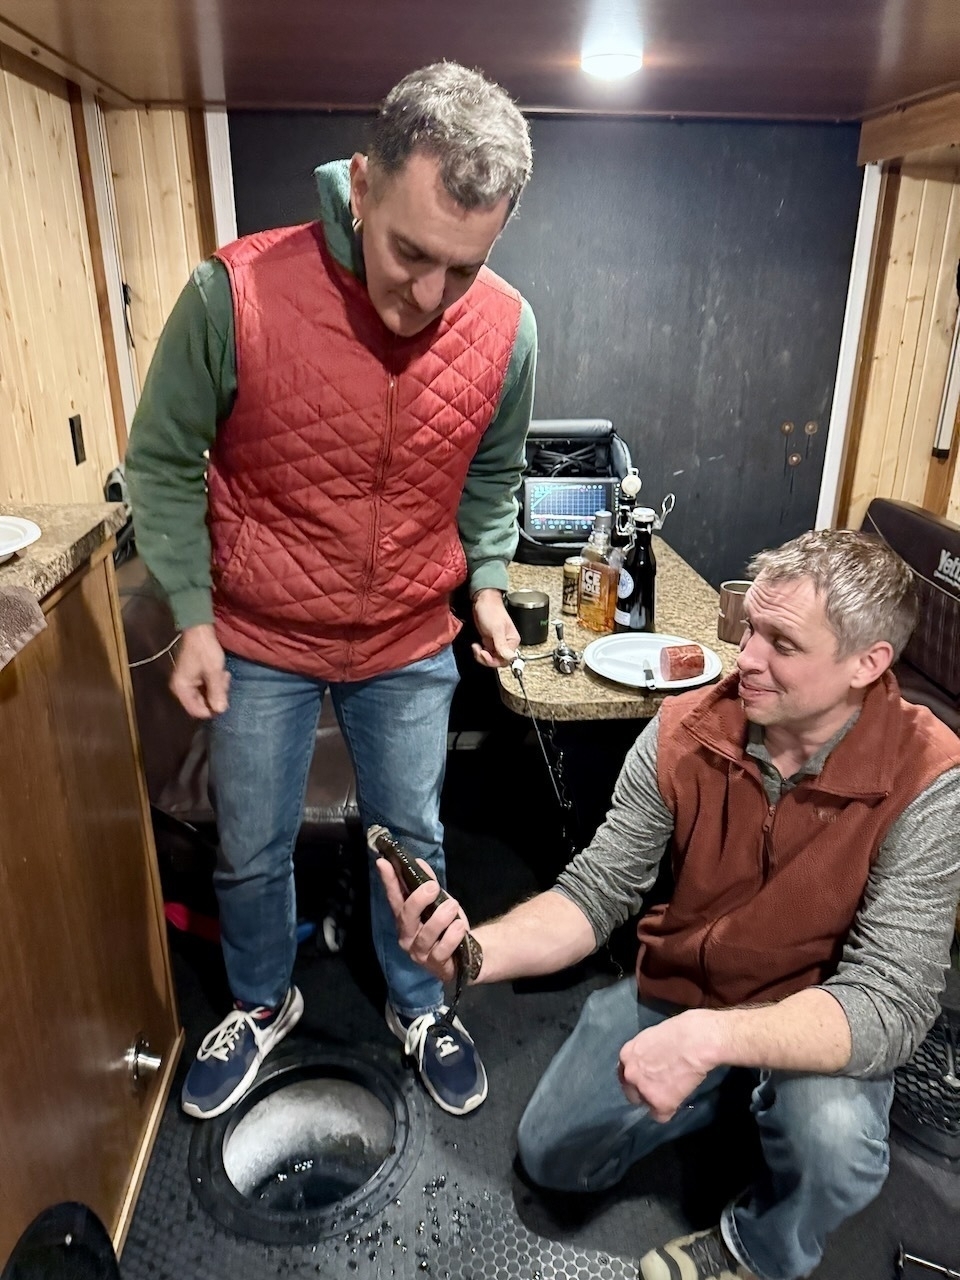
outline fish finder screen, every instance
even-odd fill
[[[526,532],[536,538],[585,542],[592,528],[595,513],[600,510],[616,510],[613,506],[616,481],[612,479],[564,478],[540,477],[524,479],[524,527]]]

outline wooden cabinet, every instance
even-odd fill
[[[129,1222],[182,1042],[170,970],[162,905],[117,599],[110,540],[42,602],[48,626],[0,672],[0,985],[3,1025],[0,1034],[0,1267],[35,1213],[60,1200],[80,1200],[97,1212],[119,1248]],[[159,1069],[134,1087],[129,1054],[141,1037],[161,1060]]]

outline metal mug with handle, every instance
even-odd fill
[[[742,636],[745,619],[744,606],[746,592],[752,583],[745,580],[728,580],[720,584],[717,634],[719,640],[733,644],[739,644]]]

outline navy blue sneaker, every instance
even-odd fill
[[[411,1019],[401,1018],[388,1003],[386,1010],[387,1027],[404,1043],[405,1053],[415,1061],[422,1081],[428,1093],[441,1108],[454,1115],[464,1115],[476,1109],[485,1100],[488,1090],[486,1073],[472,1039],[458,1018],[447,1020],[448,1007]]]
[[[276,1010],[260,1007],[249,1010],[235,1008],[205,1037],[184,1081],[181,1097],[182,1108],[188,1115],[202,1119],[217,1117],[234,1105],[253,1083],[262,1061],[271,1050],[298,1023],[303,1011],[303,1000],[298,988],[291,986],[281,1006]]]

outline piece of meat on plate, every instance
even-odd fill
[[[699,644],[665,645],[660,652],[660,667],[662,680],[671,682],[693,678],[703,675],[705,668],[705,656],[702,648]]]

